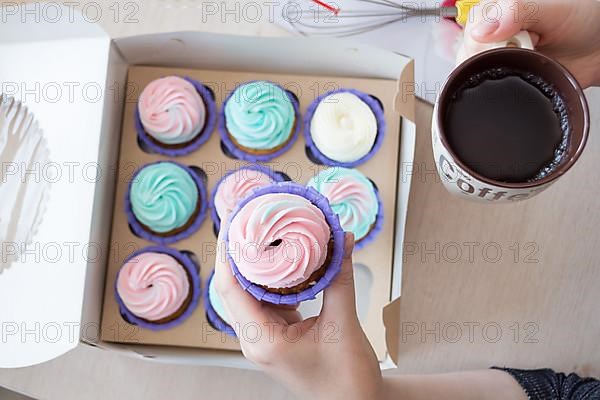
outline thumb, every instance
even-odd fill
[[[528,30],[534,21],[534,17],[529,7],[521,0],[486,0],[471,8],[468,22],[465,28],[465,35],[476,41],[484,43],[502,42],[509,39],[514,36],[522,30]],[[535,44],[538,38],[532,36],[532,40]]]
[[[340,316],[347,316],[356,317],[356,308],[355,291],[352,258],[352,252],[354,248],[354,234],[346,232],[344,239],[344,252],[341,271],[338,274],[335,279],[329,287],[325,289],[324,294],[323,306],[321,315],[329,315],[336,319]]]

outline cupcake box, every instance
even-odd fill
[[[200,304],[185,322],[170,329],[152,330],[125,322],[114,294],[114,284],[121,264],[135,251],[158,243],[138,236],[128,223],[125,201],[129,180],[141,166],[158,161],[173,161],[195,169],[206,182],[206,207],[211,208],[210,192],[227,171],[248,163],[225,155],[216,126],[204,144],[187,154],[173,156],[150,152],[138,143],[135,122],[136,100],[149,81],[172,74],[201,82],[213,92],[218,114],[227,95],[241,83],[257,80],[273,81],[290,91],[298,100],[301,119],[313,100],[334,88],[353,88],[376,97],[383,105],[386,127],[384,142],[373,157],[357,168],[376,184],[385,210],[385,219],[377,239],[355,253],[355,260],[370,277],[359,280],[372,285],[359,287],[358,306],[362,323],[383,367],[391,366],[397,354],[399,304],[403,236],[410,186],[410,169],[415,145],[413,64],[409,58],[391,52],[352,45],[342,41],[295,38],[256,38],[186,32],[136,36],[112,40],[100,28],[75,13],[75,22],[51,23],[44,32],[32,21],[10,20],[0,28],[2,37],[18,39],[19,45],[6,50],[5,55],[19,61],[6,73],[14,73],[15,80],[33,82],[68,81],[93,82],[103,89],[95,102],[65,102],[64,109],[45,99],[30,106],[48,137],[51,161],[97,163],[97,179],[89,180],[89,172],[75,184],[53,184],[49,198],[62,199],[62,208],[49,199],[47,224],[42,223],[33,239],[39,242],[66,242],[93,243],[94,257],[77,257],[66,266],[48,262],[20,261],[0,276],[0,296],[14,301],[0,301],[0,311],[15,321],[53,321],[62,327],[77,322],[83,329],[71,341],[66,335],[57,341],[21,341],[19,335],[0,344],[0,354],[11,354],[11,366],[31,365],[51,359],[78,345],[87,344],[132,355],[180,362],[249,368],[234,337],[217,332],[209,324],[204,311],[205,285],[214,267],[215,238],[211,218],[207,216],[194,234],[165,245],[180,251],[188,251],[200,267],[201,285]],[[306,154],[304,137],[300,133],[290,149],[263,165],[286,174],[302,185],[327,166],[315,164]],[[34,282],[59,282],[54,285],[42,285],[34,292],[21,290]],[[52,114],[71,115],[60,124],[52,125]],[[310,313],[316,302],[302,304],[303,312]],[[86,143],[64,138],[79,137],[85,131]],[[52,307],[37,307],[52,298]],[[34,67],[44,63],[44,70]]]

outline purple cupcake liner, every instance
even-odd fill
[[[242,200],[229,217],[230,222],[244,206],[254,199],[266,194],[281,193],[294,194],[305,198],[322,211],[331,230],[333,241],[333,253],[325,274],[312,286],[298,293],[292,294],[280,294],[268,292],[262,287],[247,280],[240,272],[229,251],[227,251],[227,256],[234,274],[241,286],[258,300],[276,304],[297,304],[303,301],[314,299],[316,295],[330,285],[341,269],[344,249],[344,232],[340,225],[338,216],[332,211],[326,198],[314,189],[290,182],[282,182],[258,189]],[[228,230],[225,234],[225,242],[229,249],[229,234]]]
[[[143,239],[163,245],[174,243],[190,236],[199,229],[206,216],[207,204],[207,190],[203,181],[193,169],[174,161],[158,161],[144,165],[144,166],[134,174],[128,186],[125,198],[125,212],[130,226],[135,235]],[[183,231],[171,236],[160,236],[145,229],[137,219],[132,209],[130,192],[132,184],[138,175],[145,167],[159,163],[170,163],[175,164],[184,169],[188,172],[198,187],[200,204],[200,209],[193,222],[188,228]]]
[[[383,205],[379,192],[373,184],[375,194],[377,199],[378,207],[378,212],[376,216],[375,224],[368,233],[368,234],[361,239],[355,243],[355,249],[358,250],[364,248],[367,244],[371,243],[382,230],[384,218]]]
[[[179,325],[192,315],[200,300],[201,284],[201,280],[198,269],[201,267],[195,264],[188,256],[181,252],[174,249],[163,246],[149,246],[135,252],[124,260],[123,265],[129,261],[143,253],[154,252],[166,254],[175,258],[186,270],[190,279],[190,290],[192,290],[192,297],[190,303],[184,312],[175,319],[165,323],[157,323],[145,320],[138,317],[127,309],[117,290],[118,273],[114,285],[114,291],[121,315],[128,323],[133,324],[141,328],[157,331],[169,329]]]
[[[223,181],[230,175],[240,170],[246,169],[261,172],[269,176],[275,182],[282,182],[286,179],[278,172],[272,169],[259,164],[251,164],[253,165],[240,166],[242,167],[232,170],[228,171],[224,176],[220,178],[216,185],[214,187],[211,192],[211,201],[210,209],[211,217],[217,233],[220,229],[221,220],[218,215],[214,202],[218,188]]]
[[[382,145],[385,134],[385,123],[384,112],[379,102],[369,95],[356,89],[337,89],[318,96],[309,106],[304,117],[304,136],[306,141],[306,145],[312,156],[318,161],[324,165],[333,166],[339,166],[353,168],[363,163],[372,158]],[[320,102],[327,96],[337,93],[345,93],[343,92],[352,93],[358,97],[370,107],[375,116],[377,124],[377,135],[372,148],[364,157],[352,162],[341,162],[333,160],[324,155],[316,146],[311,137],[310,130],[312,119],[315,111]]]
[[[209,288],[215,272],[213,270],[210,275],[206,284],[206,287],[203,294],[203,300],[207,318],[212,327],[219,331],[236,338],[235,330],[229,325],[217,314],[212,305],[210,301],[209,294]]]
[[[217,113],[216,105],[210,90],[200,82],[188,77],[182,77],[192,84],[200,95],[206,107],[207,117],[205,124],[202,130],[189,144],[184,147],[175,149],[163,147],[152,140],[145,130],[141,122],[138,108],[136,105],[134,118],[135,122],[135,126],[139,140],[148,148],[152,150],[153,152],[171,157],[183,156],[196,150],[209,139],[216,125]]]
[[[287,94],[294,109],[295,115],[295,126],[293,129],[292,136],[283,147],[271,153],[258,155],[248,153],[235,145],[229,136],[226,126],[225,109],[227,103],[235,92],[235,90],[233,91],[226,97],[219,115],[218,129],[221,137],[222,142],[231,155],[238,159],[256,163],[269,161],[283,154],[289,150],[295,142],[299,136],[300,126],[302,125],[298,102],[294,96],[288,91],[282,88]],[[258,81],[254,80],[243,83],[247,84]],[[273,82],[274,85],[280,86]]]

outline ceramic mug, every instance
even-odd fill
[[[568,171],[579,158],[585,146],[589,131],[589,111],[583,91],[571,73],[556,61],[533,50],[528,32],[522,32],[509,41],[484,46],[475,50],[481,52],[463,61],[465,52],[459,51],[458,59],[459,63],[451,73],[442,87],[434,107],[432,122],[432,146],[437,170],[445,187],[451,193],[464,198],[485,203],[505,203],[528,199],[543,191]],[[567,150],[560,164],[551,172],[541,179],[527,182],[511,183],[494,180],[475,172],[459,159],[448,143],[446,136],[445,116],[452,101],[452,96],[468,78],[493,68],[504,68],[532,73],[552,85],[565,102],[570,125],[569,141]]]

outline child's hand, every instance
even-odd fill
[[[530,31],[536,49],[557,60],[571,71],[584,88],[593,85],[600,85],[600,1],[594,0],[485,0],[471,9],[469,19],[465,31],[465,41],[471,40],[484,43],[506,41],[522,30]]]
[[[347,233],[345,237],[344,259],[341,271],[329,288],[325,289],[323,305],[320,316],[302,320],[295,308],[286,308],[257,301],[242,289],[231,271],[229,263],[224,261],[224,245],[220,237],[216,264],[215,284],[229,318],[238,336],[244,355],[274,378],[284,383],[302,399],[333,399],[360,400],[381,398],[381,375],[377,359],[359,323],[356,311],[352,262],[353,236]]]

